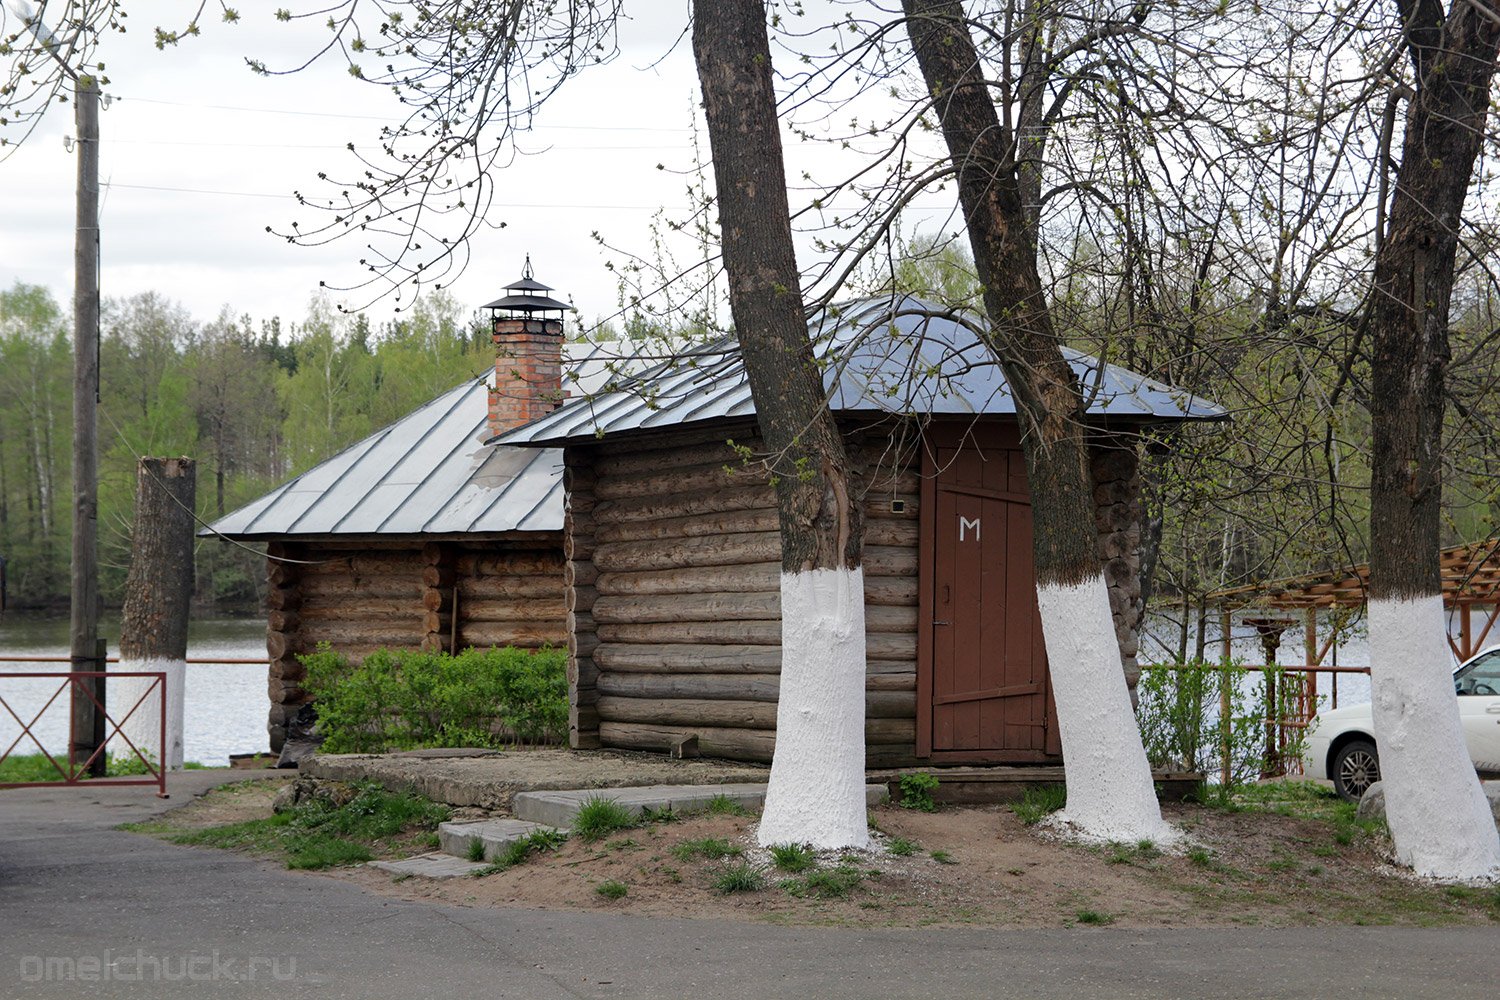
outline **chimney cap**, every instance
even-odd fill
[[[534,278],[529,253],[526,258],[522,278],[504,286],[508,294],[481,307],[496,312],[504,311],[526,315],[537,312],[572,312],[573,306],[544,294],[554,289]]]

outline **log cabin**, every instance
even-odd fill
[[[1060,762],[1061,748],[1036,602],[1029,494],[1014,405],[1002,375],[968,316],[908,297],[855,302],[811,318],[810,333],[824,368],[829,399],[853,460],[865,519],[866,697],[867,766]],[[694,746],[702,755],[767,762],[774,747],[780,649],[780,540],[773,491],[759,455],[756,415],[735,340],[729,336],[644,372],[627,386],[561,407],[491,440],[500,447],[561,449],[565,488],[564,547],[572,746],[663,750]],[[1139,574],[1142,511],[1138,453],[1142,429],[1225,417],[1214,403],[1072,351],[1068,356],[1086,392],[1099,545],[1125,676],[1133,688],[1142,608]]]
[[[306,674],[298,657],[324,642],[356,660],[381,647],[456,651],[471,646],[560,647],[567,642],[564,576],[562,458],[560,450],[486,446],[485,441],[555,409],[571,391],[593,392],[630,367],[650,363],[651,347],[619,342],[600,344],[564,342],[562,316],[571,307],[546,295],[552,289],[533,279],[529,259],[523,278],[506,287],[507,295],[482,307],[490,311],[497,359],[487,375],[467,381],[199,532],[236,542],[267,546],[267,639],[270,748],[280,752],[289,720],[311,697],[301,684]]]

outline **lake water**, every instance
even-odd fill
[[[254,619],[201,619],[190,622],[188,658],[255,658],[255,664],[194,664],[187,667],[185,698],[185,759],[215,766],[226,765],[230,754],[268,751],[264,620]],[[0,656],[67,655],[68,621],[55,618],[9,613],[0,617]],[[29,721],[58,687],[59,681],[0,679],[0,695],[19,716]],[[34,728],[50,752],[65,752],[69,717],[61,697]],[[1362,675],[1342,675],[1337,683],[1339,705],[1369,701],[1369,679]],[[1234,656],[1246,663],[1261,662],[1261,648],[1253,630],[1237,625],[1233,643]],[[1338,663],[1344,666],[1368,666],[1367,648],[1363,634],[1358,632],[1340,647]],[[1301,627],[1288,631],[1278,659],[1284,664],[1299,664],[1302,658]],[[0,673],[66,670],[66,663],[0,663]],[[20,735],[20,726],[0,708],[0,751]],[[112,655],[117,652],[119,619],[111,617],[101,625]],[[1167,620],[1154,618],[1152,630],[1170,645],[1175,633]],[[1163,657],[1162,646],[1148,640],[1142,643],[1142,661]],[[1325,705],[1332,688],[1330,674],[1319,677],[1319,690]],[[1216,625],[1208,646],[1210,659],[1218,655]],[[34,752],[35,747],[24,740],[15,753]]]
[[[254,664],[191,664],[186,668],[184,737],[185,759],[213,766],[226,766],[230,753],[267,752],[269,747],[266,723],[268,704],[264,623],[262,619],[199,619],[190,622],[188,658],[257,658]],[[49,617],[8,613],[0,617],[0,656],[66,656],[68,651],[68,621]],[[0,695],[23,720],[30,721],[62,683],[58,680],[6,679],[2,675],[22,672],[67,671],[68,663],[22,663],[0,662]],[[69,719],[65,692],[33,728],[50,753],[66,751]],[[0,751],[22,734],[19,726],[9,713],[0,708]],[[110,616],[100,626],[112,656],[118,653],[119,618]],[[14,753],[36,752],[35,745],[24,739]]]

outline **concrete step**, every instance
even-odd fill
[[[397,861],[374,861],[367,863],[371,867],[396,875],[415,876],[434,879],[442,879],[469,876],[487,866],[483,864],[471,862],[445,853],[434,852]]]
[[[767,785],[763,783],[714,785],[661,785],[637,787],[531,791],[517,793],[510,804],[515,817],[537,824],[562,828],[570,827],[583,803],[596,798],[611,799],[637,816],[645,809],[658,810],[669,807],[679,814],[705,810],[715,797],[722,796],[749,810],[760,810],[763,806]],[[866,799],[871,806],[888,799],[888,790],[883,784],[866,785]]]
[[[441,824],[438,831],[441,849],[445,854],[465,859],[469,857],[470,846],[476,839],[485,845],[485,859],[493,859],[501,850],[539,830],[555,828],[514,818],[500,818],[473,822],[446,822]]]

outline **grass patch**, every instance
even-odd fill
[[[1106,913],[1090,909],[1085,909],[1077,912],[1074,917],[1078,924],[1100,926],[1109,924],[1114,921],[1114,917]]]
[[[26,783],[61,782],[65,776],[41,753],[30,754],[13,754],[0,763],[0,783]],[[106,776],[111,777],[143,776],[150,773],[146,763],[129,750],[122,754],[106,754]],[[186,762],[183,766],[185,770],[207,770],[206,765],[196,762]],[[59,766],[67,768],[65,755],[53,755]]]
[[[711,797],[706,807],[706,812],[711,815],[748,816],[748,812],[741,804],[728,796],[721,793]]]
[[[743,856],[743,849],[722,838],[702,838],[680,842],[672,848],[672,854],[680,860],[687,861],[697,858],[716,860]]]
[[[1066,802],[1066,788],[1062,783],[1029,788],[1025,791],[1020,801],[1011,805],[1012,812],[1027,826],[1035,825],[1047,816],[1063,808]]]
[[[1109,853],[1105,863],[1112,864],[1132,865],[1133,861],[1132,853],[1125,844],[1112,841],[1105,846]]]
[[[482,839],[476,836],[469,840],[466,851],[467,859],[471,862],[478,863],[486,861],[486,848]]]
[[[957,860],[953,858],[949,852],[945,850],[934,850],[929,853],[932,860],[940,864],[958,864]]]
[[[586,842],[594,842],[618,831],[636,826],[638,822],[637,817],[628,809],[612,799],[600,796],[588,798],[581,806],[572,825],[572,831]]]
[[[1199,847],[1195,847],[1188,850],[1186,856],[1189,862],[1194,865],[1201,867],[1209,867],[1213,862],[1211,852],[1206,849]]]
[[[723,894],[758,891],[765,887],[765,875],[743,862],[725,869],[713,880],[712,887]]]
[[[887,853],[894,856],[902,857],[914,855],[920,848],[918,842],[898,836],[890,838],[886,846]]]
[[[623,883],[612,879],[601,883],[594,890],[598,895],[607,900],[617,900],[626,896],[629,888]]]
[[[645,824],[668,823],[677,821],[679,816],[671,805],[665,805],[660,807],[644,807],[640,814],[640,821]]]
[[[814,852],[808,846],[795,844],[771,845],[770,850],[775,867],[779,870],[790,873],[798,873],[813,867],[816,861]]]
[[[388,845],[391,841],[416,835],[420,843],[451,815],[448,807],[416,796],[392,793],[374,784],[357,785],[352,799],[338,807],[323,799],[312,799],[287,812],[255,820],[212,827],[167,836],[173,843],[250,851],[283,857],[289,869],[318,869],[365,862],[375,857],[376,848]]]
[[[857,868],[848,864],[841,864],[833,868],[811,871],[800,879],[793,879],[782,884],[789,894],[799,898],[813,896],[824,899],[835,899],[844,898],[861,885],[864,876]]]

